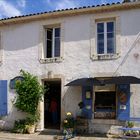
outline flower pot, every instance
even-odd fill
[[[35,133],[35,125],[28,125],[26,131],[27,129],[27,133],[31,134]]]

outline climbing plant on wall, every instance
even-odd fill
[[[22,70],[21,69],[20,73],[24,80],[20,81],[18,81],[17,80],[15,89],[17,94],[17,98],[15,104],[16,107],[20,110],[28,113],[33,115],[37,113],[38,104],[41,99],[42,99],[42,95],[44,94],[44,89],[43,87],[39,82],[36,76],[33,75],[29,73]]]

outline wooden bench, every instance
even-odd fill
[[[140,131],[140,127],[131,127],[133,128],[127,127],[122,127],[118,129],[122,130],[123,132],[130,131]],[[125,121],[131,121],[140,122],[140,118],[131,118],[128,120]]]
[[[136,131],[140,131],[140,128],[136,127],[129,128],[127,127],[123,127],[118,129],[121,129],[119,130],[127,131],[131,130]]]

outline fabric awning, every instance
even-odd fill
[[[139,78],[132,76],[116,76],[118,77],[103,78],[105,79],[101,78],[103,79],[91,78],[83,78],[74,80],[67,84],[66,86],[89,86],[98,85],[113,84],[140,84],[140,78]]]
[[[104,80],[104,83],[107,84],[140,84],[140,78],[139,78],[132,76],[120,76],[116,77],[112,77],[108,79]]]
[[[77,79],[72,81],[65,86],[93,86],[93,84],[96,85],[100,85],[101,84],[99,80],[95,78],[80,78],[82,79]]]

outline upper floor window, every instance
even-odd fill
[[[46,37],[44,38],[46,38],[45,42],[46,40],[46,45],[45,58],[49,58],[60,57],[60,27],[54,27],[50,28],[46,28],[45,33],[46,33]]]
[[[98,55],[102,54],[100,55],[104,54],[105,55],[110,54],[114,54],[116,53],[115,46],[115,25],[114,21],[109,21],[107,22],[98,22],[97,25],[97,53]]]

